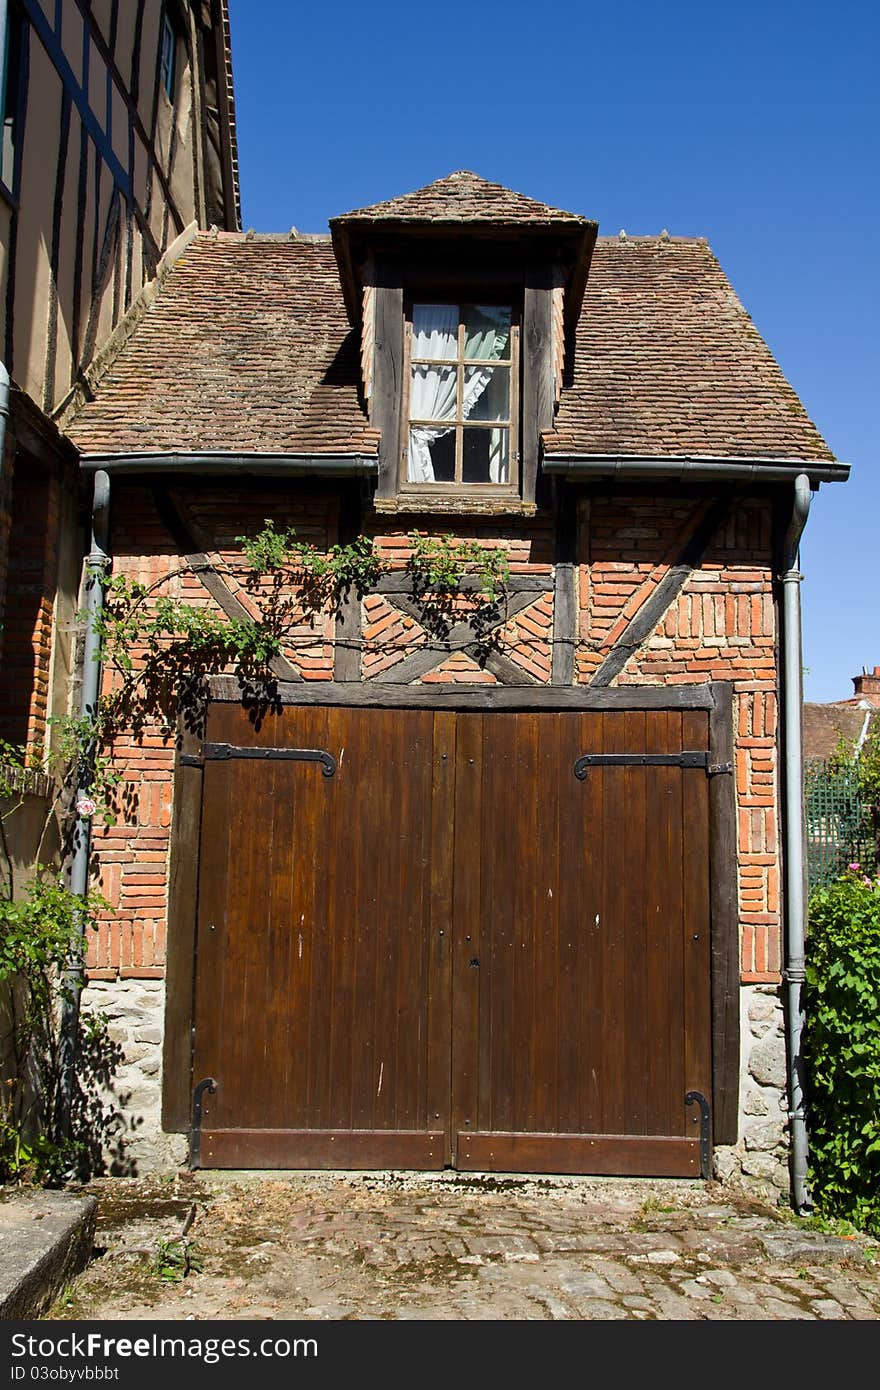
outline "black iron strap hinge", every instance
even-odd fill
[[[332,777],[337,769],[337,762],[333,755],[325,750],[315,749],[264,747],[247,747],[237,746],[226,743],[204,743],[201,747],[199,754],[180,754],[180,762],[181,766],[202,767],[206,761],[217,761],[233,759],[309,761],[320,763],[324,777]]]
[[[599,766],[668,766],[684,768],[704,768],[708,776],[733,773],[733,763],[710,763],[708,752],[696,750],[686,750],[675,754],[622,753],[597,754],[585,754],[578,758],[573,767],[574,775],[580,780],[585,780],[589,768]]]

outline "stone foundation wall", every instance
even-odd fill
[[[187,1162],[187,1137],[161,1131],[161,1076],[165,989],[163,979],[122,979],[89,981],[83,995],[83,1011],[106,1016],[110,1041],[122,1050],[123,1058],[102,1098],[106,1110],[112,1112],[111,1126],[105,1138],[106,1160],[111,1171],[131,1175],[176,1169]]]
[[[739,1183],[771,1199],[786,1195],[789,1189],[786,1050],[784,1016],[780,987],[773,985],[752,985],[741,989],[741,1057],[739,1139],[737,1145],[720,1148],[715,1152],[715,1174],[720,1180]]]

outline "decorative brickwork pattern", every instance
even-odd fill
[[[539,597],[535,603],[518,613],[501,628],[499,641],[502,649],[525,674],[542,683],[549,683],[551,675],[552,655],[553,599],[552,592]]]
[[[365,597],[362,604],[363,632],[362,677],[367,681],[374,679],[401,662],[409,653],[424,644],[426,637],[424,630],[412,616],[403,613],[381,594],[372,594]]]

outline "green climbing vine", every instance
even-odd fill
[[[22,746],[0,742],[0,844],[5,872],[0,901],[0,1011],[3,1069],[0,1093],[0,1180],[50,1180],[97,1163],[109,1120],[96,1083],[108,1080],[118,1059],[103,1018],[84,1014],[80,1022],[77,1140],[56,1139],[54,1121],[58,1084],[59,1016],[66,998],[65,974],[83,963],[87,935],[109,905],[94,892],[84,900],[68,889],[57,869],[42,864],[23,884],[16,884],[6,830],[10,818],[21,811],[28,776],[44,774],[53,789],[35,860],[41,863],[49,826],[56,827],[64,856],[85,821],[109,826],[132,807],[136,788],[121,778],[113,753],[119,734],[137,739],[156,726],[168,740],[175,738],[182,709],[197,718],[203,677],[231,667],[244,678],[266,680],[294,631],[315,624],[352,592],[363,595],[375,587],[389,568],[370,537],[321,549],[268,519],[256,534],[237,536],[238,555],[226,561],[226,573],[252,598],[260,616],[229,616],[205,602],[188,602],[167,592],[169,583],[198,575],[198,564],[177,565],[148,585],[123,573],[93,572],[88,579],[103,586],[103,603],[91,620],[106,684],[90,714],[51,719],[47,743]],[[447,631],[453,613],[470,606],[477,632],[481,614],[500,602],[510,573],[504,548],[412,531],[407,569],[430,631]]]

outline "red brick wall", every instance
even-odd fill
[[[776,981],[781,960],[776,768],[775,610],[771,582],[770,504],[752,500],[739,506],[651,635],[621,670],[617,684],[671,684],[729,680],[734,688],[740,909],[744,981]],[[128,794],[118,826],[95,834],[104,892],[118,910],[102,927],[92,955],[93,975],[162,973],[173,765],[173,742],[153,731],[141,741],[121,740],[115,749]],[[633,617],[680,556],[704,509],[690,499],[596,497],[581,503],[579,515],[579,606],[576,681],[587,684]],[[321,548],[336,540],[336,504],[331,494],[258,493],[244,486],[194,494],[182,508],[199,544],[222,574],[238,553],[237,535],[258,531],[267,515]],[[526,673],[540,682],[550,681],[553,619],[553,531],[548,524],[524,522],[501,528],[484,521],[469,526],[456,518],[454,535],[505,547],[512,572],[546,577],[546,589],[503,626],[500,650]],[[114,566],[149,583],[179,568],[176,549],[162,526],[148,492],[131,486],[115,504]],[[364,598],[362,678],[372,679],[432,639],[417,619],[403,614],[379,594]],[[300,608],[291,593],[294,627],[285,654],[307,680],[330,680],[333,674],[333,613],[310,614]],[[423,677],[423,682],[494,683],[497,678],[464,653],[454,653]],[[409,525],[394,526],[382,518],[373,535],[380,553],[391,568],[404,569],[410,554]],[[215,604],[197,576],[174,574],[163,590],[195,602]],[[259,596],[247,594],[228,573],[227,581],[250,611],[259,612]]]
[[[5,567],[2,661],[0,665],[0,737],[16,743],[43,741],[50,698],[49,685],[52,649],[54,607],[58,578],[58,517],[60,501],[60,482],[19,453],[13,467],[8,457],[9,476],[4,483],[7,500],[11,485],[11,508],[8,514],[8,542],[3,548]]]

